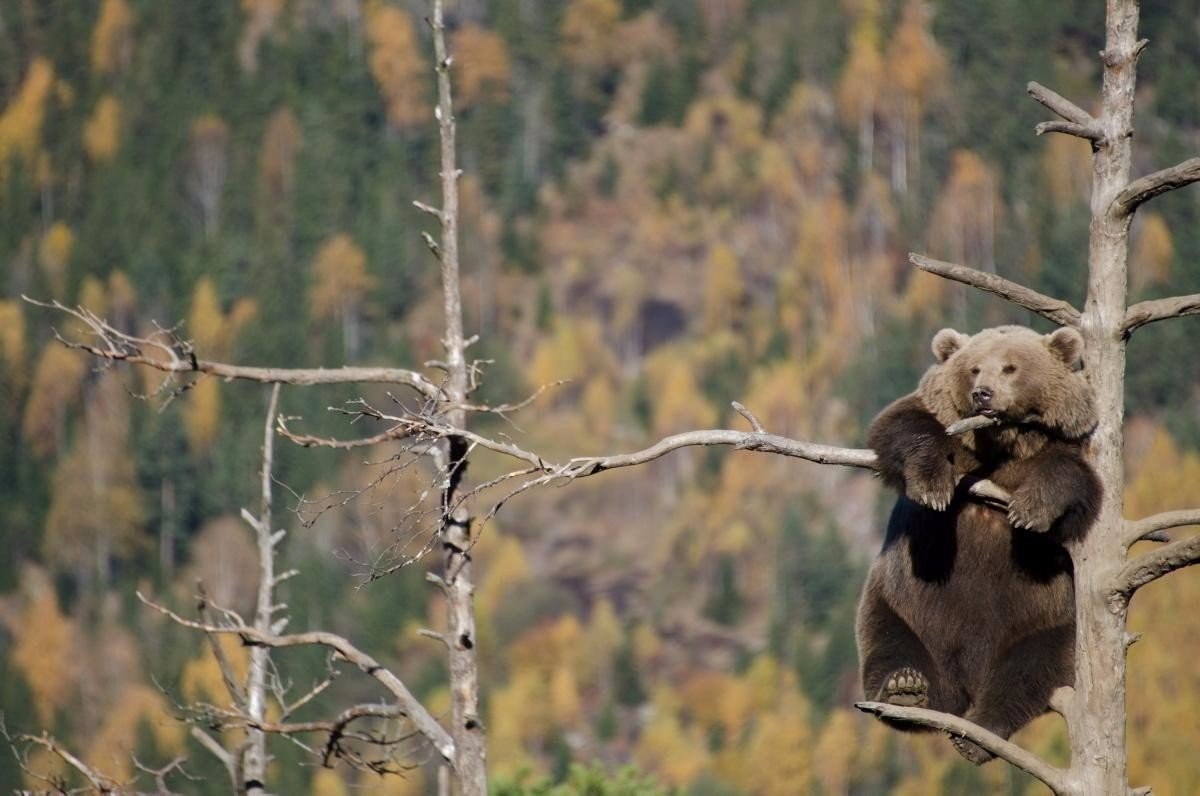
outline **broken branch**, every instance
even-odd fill
[[[994,274],[981,271],[961,265],[932,259],[915,253],[909,253],[909,260],[921,270],[989,292],[1038,314],[1060,325],[1076,327],[1080,324],[1080,312],[1068,302],[1053,298]]]
[[[1087,112],[1054,91],[1036,82],[1031,81],[1026,85],[1027,93],[1045,107],[1066,121],[1085,127],[1090,127],[1097,124],[1096,119]]]

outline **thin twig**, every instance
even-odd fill
[[[42,747],[58,757],[82,775],[98,793],[105,794],[123,791],[124,787],[119,781],[100,772],[85,763],[62,745],[52,736],[44,732],[39,736],[20,734],[15,736],[14,740],[18,742],[34,744]]]
[[[357,648],[342,636],[322,631],[280,635],[264,632],[243,623],[225,626],[209,624],[187,619],[136,592],[138,599],[149,607],[161,613],[180,625],[208,633],[222,633],[239,635],[246,644],[259,644],[274,648],[301,646],[323,646],[335,651],[342,657],[379,682],[397,699],[397,703],[412,720],[417,730],[429,740],[447,762],[454,763],[455,749],[453,740],[412,694],[399,678],[369,655]]]

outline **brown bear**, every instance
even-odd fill
[[[901,494],[889,520],[882,551],[871,568],[860,601],[856,629],[864,692],[869,700],[929,708],[961,716],[1005,738],[1046,710],[1053,689],[1073,683],[1074,609],[1072,562],[1064,544],[1084,536],[1098,512],[1102,487],[1085,459],[1085,444],[1097,421],[1092,394],[1082,370],[1082,336],[1068,327],[1044,336],[1024,327],[1003,326],[969,336],[946,328],[931,343],[937,361],[920,380],[917,391],[892,403],[872,422],[867,439],[878,456],[880,476]],[[968,487],[979,479],[989,479],[1012,494],[1007,511],[973,500]],[[992,418],[997,424],[950,437],[945,428],[975,414]],[[956,748],[971,762],[984,763],[993,756],[968,740],[953,738]]]

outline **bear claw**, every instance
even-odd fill
[[[890,704],[906,707],[924,707],[928,705],[928,680],[916,669],[909,667],[905,667],[894,672],[888,676],[882,691],[882,700]]]
[[[960,736],[951,735],[950,739],[956,750],[967,760],[976,765],[981,765],[995,758],[995,756],[975,743]]]

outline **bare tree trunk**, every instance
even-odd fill
[[[451,732],[457,752],[453,788],[460,796],[483,796],[487,791],[485,731],[480,717],[471,556],[471,515],[463,494],[469,444],[463,436],[451,436],[447,441],[446,469],[441,536],[445,556],[442,587],[448,603],[448,626],[445,641],[449,651],[449,670],[452,704]],[[452,428],[466,430],[466,405],[470,385],[463,328],[458,251],[458,169],[456,161],[456,133],[449,72],[451,61],[446,48],[442,0],[434,0],[433,27],[438,85],[437,117],[440,131],[442,204],[439,216],[442,230],[440,247],[432,247],[440,259],[443,284],[447,383],[445,389],[448,408],[443,417]]]
[[[272,476],[274,428],[280,387],[277,383],[272,389],[264,433],[261,479],[261,504],[259,517],[254,525],[259,559],[259,580],[254,621],[254,627],[264,633],[278,632],[281,628],[272,628],[274,588],[277,583],[274,567],[275,554],[274,549],[279,538],[273,534],[271,520],[272,498],[271,480]],[[266,734],[257,728],[248,727],[241,767],[242,777],[239,789],[242,793],[264,793],[267,761]],[[253,721],[262,724],[266,714],[266,683],[270,649],[265,646],[253,646],[250,650],[250,662],[246,688],[246,712]]]
[[[1129,182],[1137,53],[1136,36],[1139,9],[1136,0],[1108,0],[1102,108],[1098,122],[1104,136],[1104,146],[1094,147],[1089,246],[1088,296],[1079,326],[1086,339],[1088,368],[1100,418],[1090,446],[1094,467],[1105,489],[1099,518],[1087,537],[1072,550],[1075,572],[1077,626],[1076,647],[1076,695],[1071,711],[1072,772],[1081,793],[1124,793],[1128,788],[1126,734],[1126,605],[1113,606],[1110,601],[1111,583],[1125,556],[1123,506],[1123,426],[1126,340],[1121,330],[1126,310],[1128,237],[1131,215],[1114,213],[1114,200]]]

